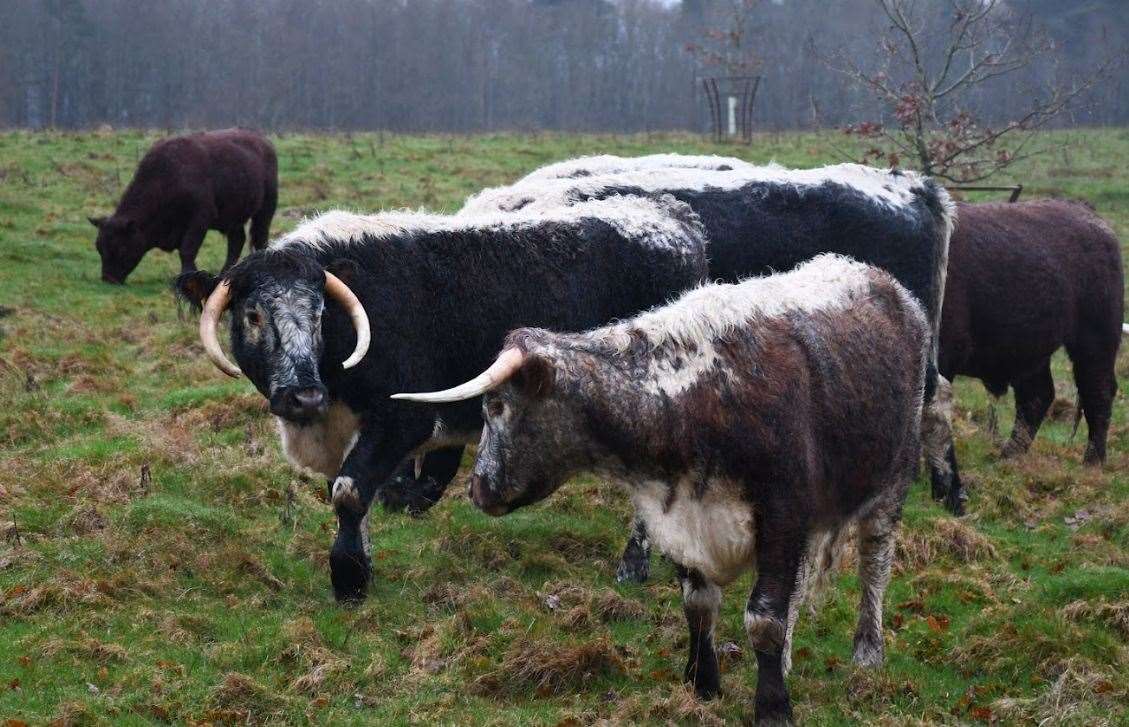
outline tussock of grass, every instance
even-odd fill
[[[962,521],[949,518],[937,518],[923,527],[913,528],[901,527],[897,532],[896,554],[895,563],[899,572],[917,572],[943,558],[963,564],[998,558],[997,549],[990,539]]]
[[[1114,677],[1081,658],[1070,658],[1058,665],[1048,684],[1033,697],[1023,698],[1006,697],[996,700],[992,705],[997,717],[1017,723],[1045,725],[1085,725],[1095,727],[1122,724],[1117,712],[1122,712],[1126,700],[1129,696],[1126,686],[1124,673],[1120,678],[1120,685]]]
[[[77,535],[87,535],[98,532],[107,527],[108,521],[95,505],[85,503],[76,506],[65,519],[65,527],[67,531]]]
[[[863,715],[886,712],[897,698],[913,703],[917,698],[919,690],[914,681],[895,678],[886,670],[852,667],[843,677],[846,682],[847,702],[857,718],[862,718]]]
[[[560,581],[546,583],[537,594],[544,607],[549,610],[561,614],[564,621],[571,626],[590,625],[597,622],[605,623],[643,619],[646,610],[639,602],[632,599],[625,598],[609,588],[593,589],[583,585]]]
[[[1105,624],[1111,629],[1118,632],[1125,638],[1129,640],[1129,600],[1122,600],[1114,602],[1077,600],[1064,607],[1062,611],[1063,616],[1073,621],[1091,621]]]
[[[719,701],[704,703],[697,699],[691,687],[683,684],[668,685],[637,695],[633,695],[621,701],[612,712],[607,724],[691,724],[718,727],[727,724],[726,720],[718,714]],[[582,722],[589,723],[588,719]]]
[[[260,683],[248,675],[236,672],[229,672],[223,676],[221,681],[211,690],[210,701],[212,710],[207,716],[218,721],[233,721],[244,724],[269,724],[285,703],[277,691]]]
[[[580,691],[596,680],[617,676],[624,671],[623,659],[612,642],[606,637],[574,644],[565,644],[546,640],[516,641],[506,653],[497,667],[475,679],[470,686],[475,693],[496,696],[505,695],[534,694],[541,697]]]

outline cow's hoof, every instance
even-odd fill
[[[402,477],[396,477],[388,482],[376,492],[376,498],[386,512],[406,512],[411,516],[420,516],[436,504],[444,489],[437,484],[433,478],[428,477],[418,480]]]
[[[1104,450],[1100,450],[1092,445],[1088,445],[1084,453],[1083,462],[1084,466],[1100,468],[1103,466],[1106,458]]]
[[[1028,451],[1029,446],[1010,439],[1000,448],[1000,457],[1003,459],[1013,459],[1021,456]]]
[[[884,645],[876,638],[868,639],[868,638],[856,636],[853,648],[853,652],[852,661],[857,665],[866,668],[874,669],[882,666],[884,662]]]
[[[643,558],[631,558],[625,557],[620,562],[617,568],[615,577],[617,582],[622,583],[630,582],[639,583],[643,583],[647,581],[649,577],[649,559]]]
[[[770,702],[758,698],[755,704],[755,717],[754,724],[758,727],[791,727],[794,723],[790,701],[785,696],[782,700],[774,700]]]
[[[336,600],[340,603],[356,603],[365,599],[368,586],[372,576],[371,563],[362,550],[353,552],[335,548],[330,553],[331,580]]]
[[[694,665],[688,665],[684,673],[684,681],[692,686],[698,699],[704,701],[708,701],[718,697],[721,693],[719,672],[715,664],[712,671],[702,670],[695,675],[692,670]]]
[[[959,517],[965,515],[966,511],[964,504],[968,497],[967,493],[961,488],[953,488],[946,497],[944,501],[945,508],[953,515]]]
[[[934,467],[930,467],[931,491],[932,498],[936,501],[940,502],[946,497],[951,487],[951,474]]]

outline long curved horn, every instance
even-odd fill
[[[473,379],[453,388],[444,391],[423,393],[400,393],[392,395],[392,399],[404,400],[427,403],[445,403],[461,401],[476,397],[502,384],[520,368],[524,360],[524,355],[518,348],[507,348],[502,352],[491,366]]]
[[[342,364],[343,368],[348,369],[360,362],[367,352],[370,342],[371,334],[369,321],[366,313],[360,301],[342,280],[326,270],[326,293],[343,307],[349,315],[356,331],[357,341],[354,351]]]
[[[217,326],[220,318],[229,304],[231,294],[229,281],[225,280],[219,283],[207,300],[203,308],[200,319],[199,330],[200,338],[208,357],[216,367],[226,374],[234,378],[241,376],[241,370],[234,364],[228,360],[219,343],[217,335]]]

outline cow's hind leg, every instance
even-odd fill
[[[398,472],[377,490],[376,497],[386,511],[393,512],[405,511],[411,515],[421,515],[437,502],[456,475],[462,458],[463,446],[429,451],[424,455],[418,476],[415,470],[415,459],[410,460],[402,466]]]
[[[650,552],[650,546],[644,521],[640,517],[635,517],[631,534],[624,551],[616,573],[616,581],[621,582],[632,582],[643,583],[649,578]]]
[[[720,675],[713,640],[714,632],[721,601],[721,591],[717,585],[709,581],[699,571],[678,566],[677,570],[683,593],[683,606],[689,632],[689,655],[684,674],[685,681],[692,684],[698,697],[707,700],[720,693]]]
[[[1088,441],[1083,462],[1088,465],[1102,465],[1106,458],[1106,445],[1113,401],[1117,390],[1115,371],[1117,344],[1117,340],[1103,345],[1096,341],[1067,351],[1071,357],[1080,405],[1088,426]]]
[[[1012,384],[1015,394],[1016,415],[1013,430],[1009,439],[1004,445],[1001,451],[1001,456],[1010,457],[1020,455],[1028,451],[1041,424],[1054,399],[1055,392],[1050,367],[1050,359],[1049,357],[1029,372],[1013,380]]]
[[[179,249],[179,255],[181,263],[181,273],[197,271],[196,258],[207,233],[209,216],[201,216],[190,221],[182,238]]]
[[[228,244],[226,260],[223,266],[223,270],[227,270],[231,267],[238,261],[243,249],[246,239],[245,231],[243,225],[239,226],[227,232],[226,236]]]
[[[745,625],[750,643],[756,654],[758,665],[758,672],[755,702],[755,719],[758,724],[789,724],[793,721],[791,703],[784,680],[785,662],[784,650],[788,642],[788,624],[794,596],[798,598],[797,589],[801,589],[810,545],[808,531],[798,529],[774,529],[768,532],[761,522],[787,522],[785,517],[775,518],[765,515],[757,525],[757,579],[746,608]]]
[[[277,191],[272,183],[266,190],[263,203],[259,209],[251,218],[251,246],[253,250],[260,250],[265,248],[268,242],[271,222],[277,206]]]
[[[930,472],[932,497],[937,500],[943,500],[947,509],[955,515],[964,515],[964,502],[967,496],[960,479],[952,432],[952,384],[946,379],[939,376],[933,399],[925,406],[922,416],[922,436],[925,455]]]
[[[857,664],[868,667],[879,667],[884,661],[883,614],[883,598],[890,579],[895,547],[895,532],[900,516],[900,508],[880,506],[859,521],[857,529],[858,567],[861,594],[858,625],[854,636],[853,661]]]

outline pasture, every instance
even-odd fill
[[[569,484],[546,503],[498,520],[479,513],[466,498],[461,474],[440,504],[420,519],[377,511],[371,519],[375,574],[368,601],[352,609],[333,603],[326,559],[335,524],[322,481],[298,476],[284,462],[262,397],[244,380],[227,380],[203,357],[193,318],[178,310],[168,284],[178,269],[177,256],[151,251],[124,288],[102,284],[88,215],[108,213],[155,134],[136,132],[67,133],[0,133],[0,567],[0,719],[12,724],[152,723],[539,724],[730,722],[750,717],[755,667],[741,624],[749,577],[727,588],[716,642],[722,646],[722,699],[700,704],[680,682],[687,636],[672,566],[656,559],[649,584],[616,585],[612,573],[628,532],[629,506],[613,485],[587,479]],[[1082,468],[1083,434],[1070,441],[1075,394],[1065,356],[1056,356],[1057,401],[1029,456],[1005,463],[995,453],[1014,416],[1009,396],[995,407],[1001,435],[992,433],[989,400],[978,382],[957,380],[956,442],[970,494],[967,517],[956,521],[930,500],[924,479],[911,491],[886,606],[887,667],[874,673],[850,666],[858,592],[853,570],[844,569],[816,613],[801,615],[790,685],[798,719],[806,724],[884,723],[1129,724],[1129,351],[1122,350],[1106,470]],[[837,161],[838,135],[759,135],[751,146],[715,146],[689,135],[581,136],[551,134],[476,136],[277,135],[281,196],[272,231],[276,236],[316,209],[425,207],[448,212],[483,186],[505,183],[548,161],[589,153],[719,153],[804,167]],[[1058,194],[1089,200],[1129,246],[1129,130],[1055,132],[1048,140],[1053,151],[1014,168],[1026,198]],[[218,270],[225,248],[222,236],[210,232],[198,262],[203,269]]]

